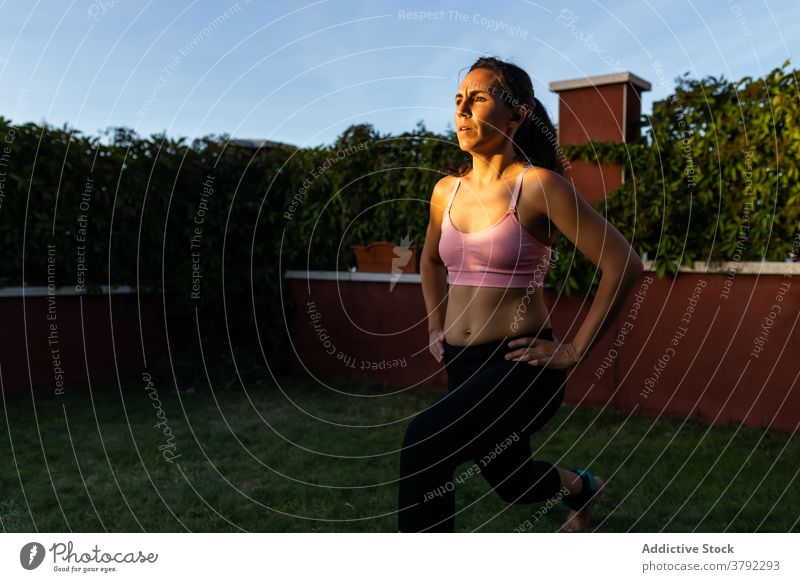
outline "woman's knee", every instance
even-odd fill
[[[406,473],[423,470],[450,471],[458,464],[460,457],[454,456],[453,448],[457,446],[448,438],[446,426],[443,425],[439,416],[424,410],[415,416],[409,424],[406,430],[400,454],[401,470]]]
[[[430,443],[436,436],[440,432],[441,428],[436,420],[435,415],[431,413],[429,408],[418,413],[410,422],[407,426],[403,443],[403,447],[420,444],[426,442]]]

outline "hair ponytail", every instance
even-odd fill
[[[534,165],[546,168],[563,175],[564,168],[558,155],[559,150],[557,133],[543,104],[534,96],[532,105],[528,105],[524,121],[517,131],[514,138],[514,148],[517,159],[523,160]]]

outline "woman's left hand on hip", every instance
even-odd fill
[[[531,365],[561,369],[571,368],[577,364],[579,359],[576,351],[570,342],[558,342],[532,337],[527,338],[518,338],[506,344],[513,349],[505,355],[506,360],[526,362]]]

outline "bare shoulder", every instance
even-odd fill
[[[529,168],[524,178],[520,196],[525,196],[529,198],[544,196],[551,192],[557,195],[572,190],[572,186],[570,182],[560,174],[552,170],[537,166]]]
[[[551,202],[560,195],[556,192],[565,192],[564,184],[569,185],[569,182],[556,172],[539,166],[531,166],[525,173],[518,199],[517,208],[519,219],[525,228],[541,243],[549,246],[553,244],[555,233],[553,229],[553,222],[551,214],[555,205]]]
[[[441,223],[441,219],[448,202],[448,198],[458,177],[450,175],[446,175],[436,182],[431,197],[431,219],[436,218],[436,224]]]
[[[438,247],[441,236],[441,230],[442,222],[449,195],[458,177],[447,175],[438,180],[435,185],[431,196],[430,213],[430,217],[426,233],[425,241],[422,252],[421,259],[431,260],[440,265],[444,264],[438,252]]]
[[[571,181],[555,171],[542,167],[534,166],[526,172],[520,194],[520,203],[538,212],[550,216],[558,209],[573,209],[576,204],[580,205],[584,204],[582,196],[576,191]]]
[[[432,202],[436,199],[444,199],[444,204],[445,206],[447,201],[446,199],[455,183],[458,177],[451,175],[445,175],[435,184],[432,197]]]

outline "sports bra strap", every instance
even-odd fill
[[[512,196],[511,202],[507,211],[512,211],[516,206],[517,201],[521,188],[522,178],[526,171],[533,166],[528,163],[523,169],[518,176]],[[449,198],[445,211],[448,214],[454,198],[461,181],[461,177],[458,178],[449,197]]]
[[[461,179],[459,176],[450,195],[445,211],[445,213],[449,213],[450,207],[455,196],[456,191],[458,188],[460,184]]]
[[[528,163],[523,169],[518,176],[512,196],[511,202],[508,210],[511,211],[515,209],[518,198],[520,193],[523,176],[528,169],[532,167],[532,165]]]

